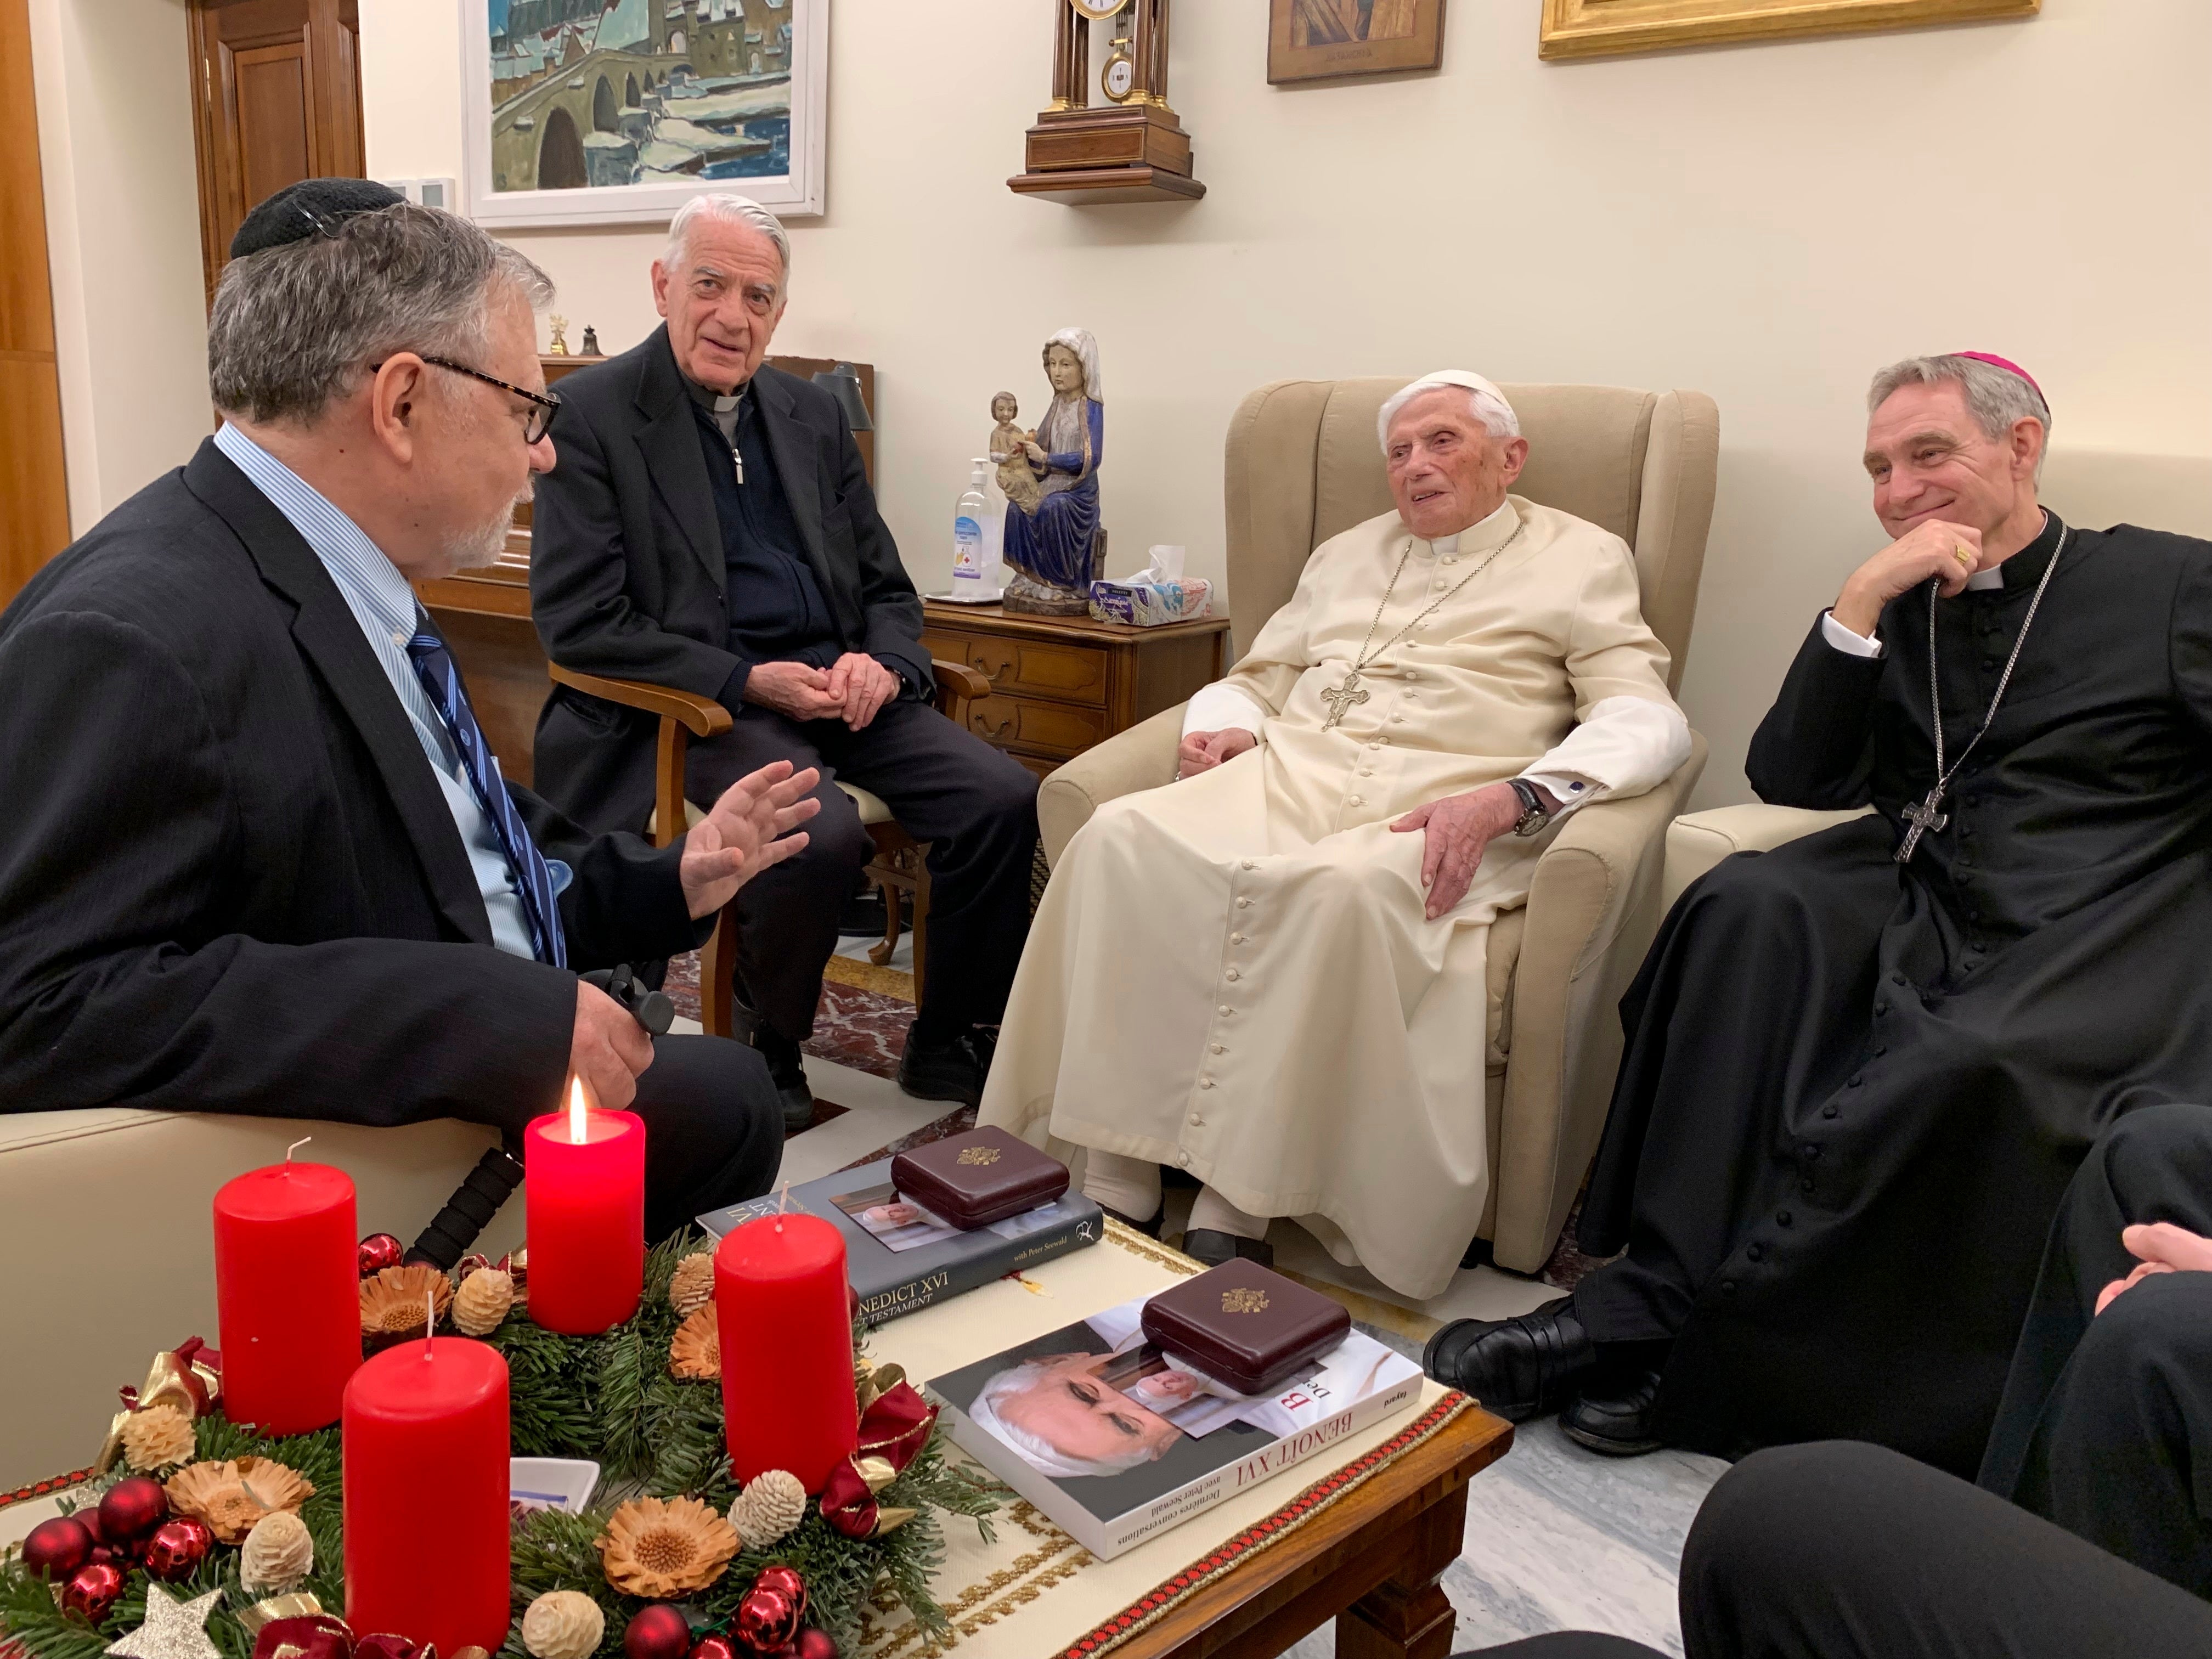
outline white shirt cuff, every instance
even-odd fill
[[[1823,636],[1830,646],[1848,654],[1868,659],[1880,659],[1886,655],[1886,647],[1880,641],[1869,639],[1856,633],[1837,621],[1831,611],[1823,611],[1821,622]]]
[[[1226,682],[1214,682],[1201,688],[1187,703],[1182,725],[1182,736],[1233,728],[1243,729],[1260,736],[1268,714],[1249,694]]]
[[[1560,810],[1553,818],[1555,823],[1569,815],[1575,809],[1602,796],[1606,792],[1604,786],[1594,780],[1567,773],[1531,771],[1520,774],[1522,780],[1547,791],[1560,804]]]

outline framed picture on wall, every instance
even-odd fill
[[[1277,84],[1405,70],[1435,70],[1441,61],[1444,0],[1269,0],[1267,80]]]
[[[1817,33],[1863,31],[2029,15],[2037,13],[2042,0],[1544,0],[1540,37],[1540,58],[1552,58],[1604,55]]]
[[[463,0],[465,198],[470,215],[487,227],[551,227],[665,221],[685,200],[708,189],[738,189],[784,216],[818,216],[825,207],[828,0]]]

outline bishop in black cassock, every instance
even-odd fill
[[[1899,539],[1852,580],[1886,577],[1875,641],[1857,640],[1834,614],[1816,622],[1749,750],[1748,776],[1767,802],[1874,812],[1768,852],[1730,858],[1681,896],[1622,1006],[1628,1042],[1580,1224],[1586,1253],[1625,1255],[1585,1277],[1571,1297],[1516,1321],[1448,1326],[1430,1346],[1433,1372],[1525,1415],[1565,1405],[1567,1432],[1597,1449],[1627,1453],[1672,1443],[1731,1457],[1772,1443],[1836,1437],[1879,1442],[1971,1478],[1980,1461],[2051,1218],[2072,1173],[2106,1125],[2143,1103],[2212,1097],[2212,543],[2133,527],[2072,529],[2033,499],[2048,410],[1993,432],[1976,398],[2006,389],[1959,357],[1916,360],[1972,378],[1908,384],[1879,407],[1868,447],[1879,511]],[[1907,863],[1896,857],[1938,774],[1931,691],[1930,610],[1949,785]],[[1968,752],[2019,644],[1995,719]]]

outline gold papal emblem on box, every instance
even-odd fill
[[[988,1166],[998,1161],[1002,1154],[998,1148],[983,1146],[964,1148],[958,1153],[956,1163],[963,1166]]]
[[[1255,1288],[1241,1287],[1224,1291],[1221,1297],[1222,1310],[1224,1313],[1239,1314],[1263,1311],[1270,1305],[1264,1291]]]

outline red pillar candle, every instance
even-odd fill
[[[810,1493],[819,1493],[836,1463],[856,1449],[858,1425],[845,1246],[838,1229],[811,1214],[787,1213],[750,1220],[725,1235],[715,1252],[716,1295],[727,1442],[736,1480],[745,1483],[769,1468],[783,1469],[797,1477]],[[536,1263],[533,1251],[532,1287],[534,1313]]]
[[[462,1337],[442,1336],[398,1344],[362,1364],[345,1389],[343,1437],[343,1543],[347,1623],[359,1634],[392,1633],[450,1655],[471,1645],[495,1652],[505,1640],[510,1620],[509,1382],[506,1361],[489,1346]]]
[[[534,1120],[526,1129],[525,1144],[526,1242],[529,1251],[529,1313],[534,1322],[556,1332],[581,1335],[597,1334],[628,1320],[640,1305],[644,1272],[645,1124],[633,1113],[587,1109],[579,1082],[572,1081],[569,1110]]]
[[[224,1358],[224,1409],[234,1422],[257,1425],[264,1435],[284,1436],[324,1428],[338,1420],[345,1384],[361,1363],[356,1190],[346,1174],[328,1165],[289,1162],[240,1175],[219,1188],[212,1206],[220,1340]]]

